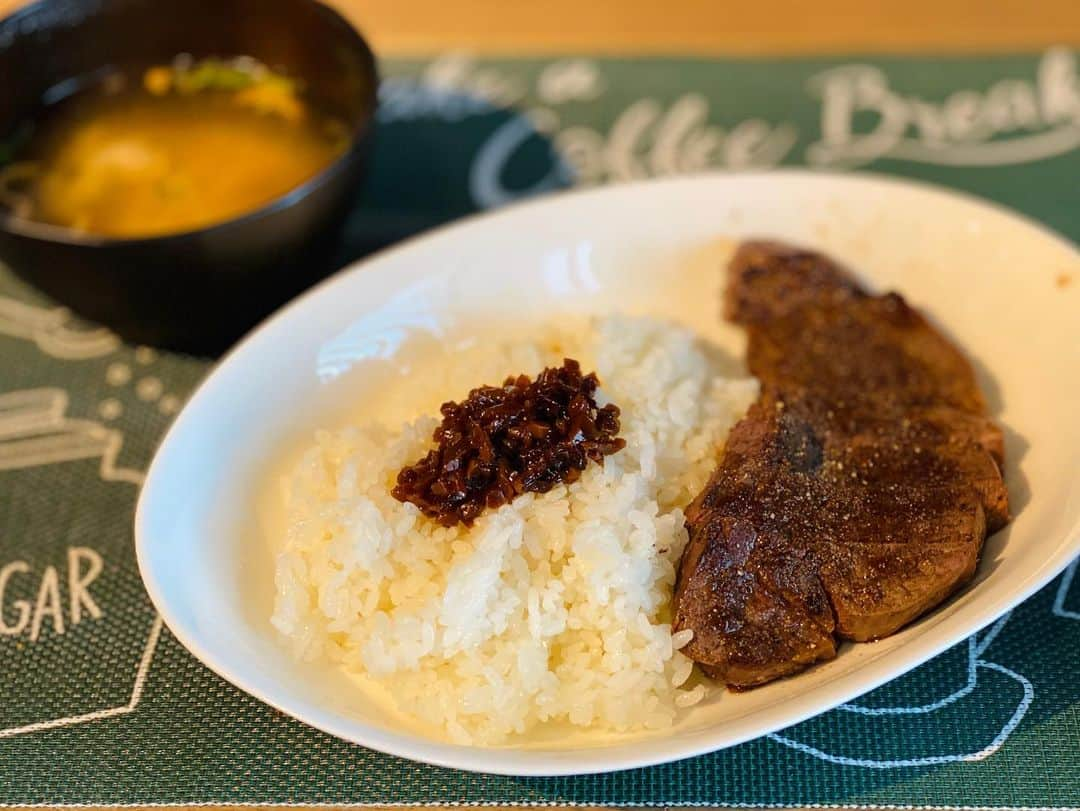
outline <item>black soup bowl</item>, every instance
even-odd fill
[[[196,58],[250,56],[301,81],[306,101],[344,122],[350,135],[347,150],[314,177],[260,208],[230,220],[189,232],[134,239],[101,237],[18,218],[0,207],[0,257],[20,276],[86,318],[109,326],[129,341],[213,355],[223,349],[280,304],[328,273],[340,230],[361,181],[369,151],[378,80],[374,56],[361,35],[336,12],[314,0],[41,0],[0,21],[0,76],[4,77],[4,92],[0,94],[0,143],[11,143],[41,111],[46,101],[60,97],[89,77],[128,67],[167,64],[179,53]]]

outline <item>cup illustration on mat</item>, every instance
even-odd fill
[[[141,592],[131,541],[130,513],[143,472],[117,464],[123,434],[91,420],[68,417],[68,393],[58,388],[36,388],[0,394],[0,486],[13,519],[0,539],[0,683],[4,683],[4,701],[0,703],[0,739],[130,713],[138,704],[162,624]],[[97,460],[96,473],[86,477],[87,466],[70,464]],[[41,468],[63,466],[55,475]]]
[[[41,351],[50,356],[70,360],[88,359],[103,356],[116,350],[120,344],[118,337],[107,329],[101,328],[80,329],[74,323],[71,313],[65,308],[45,308],[36,306],[8,297],[0,296],[0,334],[32,341]]]
[[[1025,716],[1034,697],[1034,687],[1025,676],[984,657],[987,650],[1009,620],[1011,612],[987,628],[912,671],[852,703],[842,705],[831,712],[770,736],[773,740],[819,759],[842,765],[879,769],[888,769],[982,760],[998,751]]]
[[[118,467],[116,461],[122,442],[122,435],[116,430],[106,428],[97,422],[66,417],[68,394],[58,388],[39,388],[0,394],[0,470],[10,470],[90,458],[100,458],[100,478],[109,481],[126,481],[136,485],[141,484],[144,475],[139,471]]]

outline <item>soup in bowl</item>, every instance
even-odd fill
[[[132,0],[64,3],[43,0],[0,22],[0,72],[22,78],[0,102],[0,257],[24,278],[89,319],[105,323],[130,340],[204,352],[220,350],[283,301],[327,273],[343,221],[363,177],[376,98],[377,76],[372,55],[360,34],[333,10],[313,0]]]

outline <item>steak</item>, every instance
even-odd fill
[[[725,299],[725,316],[748,330],[748,368],[761,382],[761,395],[729,435],[716,472],[686,512],[689,541],[678,568],[673,629],[694,631],[684,651],[708,675],[737,689],[756,686],[836,656],[838,639],[868,641],[887,636],[942,602],[973,576],[985,537],[1009,521],[1008,496],[1001,473],[1004,452],[1002,431],[988,418],[986,404],[966,357],[897,294],[869,295],[848,272],[822,255],[775,243],[752,242],[742,245],[730,264]]]

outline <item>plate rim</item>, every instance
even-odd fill
[[[620,756],[621,745],[592,748],[588,766],[557,757],[558,752],[507,747],[468,746],[379,729],[367,723],[338,715],[306,712],[303,700],[288,701],[288,694],[279,697],[236,672],[203,645],[170,608],[151,560],[148,514],[154,503],[154,486],[167,459],[187,425],[193,403],[207,398],[220,383],[224,370],[282,322],[353,275],[426,243],[538,209],[558,207],[568,199],[634,194],[661,185],[708,185],[732,180],[782,183],[810,179],[856,186],[892,187],[950,199],[1011,219],[1080,257],[1080,245],[1043,223],[996,201],[935,183],[874,172],[819,171],[803,168],[775,170],[715,171],[564,190],[470,215],[425,231],[351,263],[289,302],[254,328],[215,364],[194,390],[156,448],[140,491],[134,518],[135,549],[139,573],[153,606],[178,641],[208,669],[245,693],[304,724],[344,740],[391,755],[436,766],[504,776],[549,777],[607,773],[668,763],[732,747],[792,726],[819,715],[899,677],[992,624],[1043,587],[1067,568],[1080,551],[1080,515],[1061,541],[1058,551],[995,604],[979,612],[965,630],[921,635],[906,643],[911,652],[896,663],[890,655],[864,663],[857,671],[874,675],[857,681],[847,676],[790,699],[800,708],[772,721],[749,725],[744,717],[732,722],[745,729],[716,742],[695,734],[687,744],[631,757]],[[352,727],[363,726],[367,733],[361,741]]]

